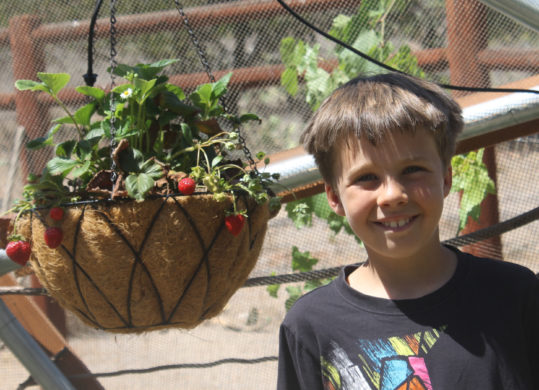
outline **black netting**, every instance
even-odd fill
[[[293,246],[319,260],[313,270],[315,276],[330,276],[342,265],[364,260],[365,252],[352,237],[343,232],[335,235],[324,221],[315,217],[311,227],[297,229],[282,209],[269,223],[269,228],[259,261],[250,276],[250,288],[239,289],[221,315],[190,331],[165,331],[136,336],[113,336],[89,329],[68,313],[69,344],[92,372],[102,374],[99,380],[106,388],[219,389],[225,387],[270,389],[275,387],[278,326],[286,310],[285,305],[291,294],[304,283],[304,276],[289,276],[274,299],[266,290],[269,275],[291,275],[291,255]],[[329,73],[336,67],[338,50],[335,44],[299,21],[274,0],[212,1],[117,1],[117,61],[121,63],[147,63],[166,58],[180,58],[166,70],[172,81],[189,91],[197,84],[210,80],[177,7],[179,3],[216,79],[233,70],[234,76],[225,100],[228,110],[235,113],[254,112],[262,118],[262,124],[245,126],[243,133],[249,150],[255,153],[262,150],[271,155],[297,147],[299,135],[313,111],[306,99],[306,85],[301,79],[294,97],[287,93],[280,80],[284,67],[280,49],[283,38],[300,39],[311,47],[319,46],[319,62]],[[375,21],[387,47],[399,48],[406,45],[414,55],[423,77],[438,83],[481,88],[532,88],[538,85],[539,33],[478,1],[437,1],[413,0],[391,2],[392,8]],[[62,115],[45,101],[35,117],[25,119],[12,86],[21,73],[27,79],[38,71],[71,73],[70,88],[84,84],[83,75],[87,73],[88,26],[96,1],[19,0],[0,4],[0,65],[4,71],[0,75],[0,175],[5,178],[5,186],[0,192],[2,210],[7,210],[13,199],[20,198],[28,167],[39,168],[50,156],[49,151],[30,158],[21,146],[29,139],[49,130],[49,119]],[[511,221],[537,208],[537,197],[539,141],[536,134],[524,137],[514,136],[494,147],[497,192],[496,201],[499,221]],[[499,241],[485,240],[472,248],[478,253],[520,263],[539,273],[537,234],[539,222],[532,219],[520,227],[503,225],[488,231]],[[361,2],[348,0],[290,0],[285,3],[307,21],[327,34],[337,17],[354,17]],[[112,81],[106,70],[110,64],[109,1],[104,1],[96,24],[93,63],[97,86],[105,87]],[[458,235],[460,194],[454,193],[448,197],[440,226],[442,240],[452,240]],[[6,359],[3,381],[7,388],[14,388],[26,378],[26,372],[9,352],[0,346],[0,358]],[[348,43],[369,52],[372,35],[365,34],[362,41]],[[473,92],[452,90],[452,94],[464,105],[473,105],[464,97]],[[504,95],[474,94],[475,102],[490,101]],[[376,73],[386,71],[374,65],[362,65],[365,72]],[[508,111],[504,106],[492,105],[487,108],[493,114]],[[84,103],[67,94],[66,98],[72,108]],[[30,32],[22,40],[18,31],[27,24]],[[373,20],[358,17],[358,29]],[[21,45],[33,43],[33,49],[20,51]],[[57,133],[58,138],[67,137],[68,128]],[[33,126],[29,133],[19,125],[28,126]],[[529,93],[529,102],[536,97]]]

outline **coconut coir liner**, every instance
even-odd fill
[[[205,320],[219,314],[235,291],[243,285],[258,258],[266,232],[269,213],[267,205],[258,205],[241,197],[237,202],[238,209],[248,209],[248,217],[240,235],[234,236],[224,227],[225,211],[233,208],[231,200],[216,202],[211,195],[192,195],[148,200],[69,206],[60,225],[64,235],[61,246],[52,250],[45,244],[43,236],[46,228],[55,224],[47,215],[47,210],[36,210],[19,221],[18,231],[31,238],[32,251],[31,262],[37,277],[52,297],[90,326],[117,333],[134,333],[170,327],[193,328]]]

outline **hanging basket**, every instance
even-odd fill
[[[53,223],[45,210],[35,210],[20,219],[17,226],[19,231],[31,238],[32,248],[31,263],[39,280],[52,297],[90,326],[112,332],[133,333],[172,327],[191,328],[220,313],[234,292],[243,285],[255,264],[261,249],[270,216],[268,205],[258,205],[247,197],[240,197],[236,200],[239,207],[247,209],[248,216],[242,231],[235,237],[224,226],[225,211],[232,209],[232,199],[216,202],[210,194],[159,198],[142,201],[108,202],[80,204],[67,207],[61,225],[64,235],[61,246],[51,250],[44,242],[44,230]]]

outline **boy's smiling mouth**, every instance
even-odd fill
[[[408,226],[412,221],[416,219],[417,216],[413,216],[409,217],[404,217],[402,218],[389,220],[375,221],[376,224],[380,225],[384,228],[392,230],[399,230]]]

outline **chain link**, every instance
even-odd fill
[[[211,83],[215,82],[215,78],[213,74],[206,55],[205,52],[197,38],[189,22],[188,18],[183,9],[183,7],[178,0],[174,0],[175,6],[182,18],[185,27],[197,52],[200,60]],[[247,146],[246,141],[241,132],[239,126],[236,130],[239,143],[252,171],[256,176],[260,175],[252,155]],[[230,114],[223,96],[220,100],[221,105],[225,113]]]
[[[110,96],[110,105],[111,117],[110,122],[111,144],[111,179],[113,190],[116,183],[117,177],[117,167],[113,155],[116,144],[115,141],[115,113],[116,105],[112,91],[115,86],[115,74],[114,74],[117,64],[116,55],[117,57],[117,51],[116,46],[117,42],[116,35],[117,31],[116,26],[116,0],[110,0],[110,75],[111,83],[110,87],[111,91]],[[111,198],[112,196],[114,191],[111,191]]]

